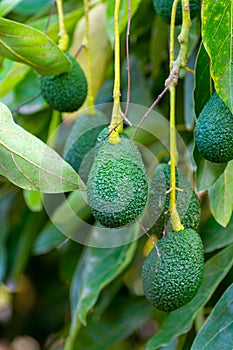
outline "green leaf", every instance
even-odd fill
[[[24,0],[2,0],[0,4],[0,17],[4,17],[5,16],[15,8],[19,3],[23,1]]]
[[[23,193],[25,201],[29,209],[33,212],[40,212],[43,208],[42,197],[40,192],[38,191],[36,191],[24,190]]]
[[[217,249],[219,249],[233,243],[233,214],[227,226],[224,228],[220,225],[211,217],[205,224],[202,229],[202,233],[201,234],[204,246],[206,252],[211,252]]]
[[[11,92],[14,88],[27,74],[30,69],[31,68],[27,66],[20,63],[11,61],[12,60],[4,59],[3,64],[3,68],[0,75],[0,97],[2,97]]]
[[[37,30],[24,24],[15,22],[4,18],[0,18],[0,55],[12,60],[20,62],[30,66],[39,74],[44,75],[53,75],[62,73],[67,71],[71,68],[71,64],[69,60],[53,41],[48,36]]]
[[[202,40],[211,60],[211,75],[214,81],[216,90],[219,95],[233,113],[233,51],[232,26],[233,0],[219,0],[214,2],[207,0],[203,0],[202,5]]]
[[[216,221],[221,225],[225,227],[228,223],[230,219],[232,214],[233,204],[233,161],[229,161],[224,172],[218,179],[210,188],[208,192],[210,203],[210,208],[213,215]]]
[[[212,350],[217,349],[226,350],[233,349],[233,336],[232,338],[233,330],[233,284],[231,284],[220,299],[212,311],[210,315],[204,325],[195,339],[193,344],[191,350]]]
[[[195,66],[195,88],[194,93],[195,109],[196,117],[198,117],[201,111],[206,103],[209,99],[213,92],[212,81],[210,73],[210,59],[207,53],[203,44],[201,44],[198,53]]]
[[[78,188],[80,180],[78,175],[69,164],[64,161],[57,153],[33,135],[24,130],[23,128],[16,124],[15,124],[10,111],[3,103],[0,103],[0,119],[1,123],[0,132],[0,173],[16,185],[25,189],[33,190],[50,193],[57,193],[71,191]]]
[[[227,163],[213,163],[203,158],[196,146],[194,149],[194,159],[197,167],[196,174],[197,190],[201,192],[206,190],[210,188],[222,174],[224,171],[226,167]]]
[[[66,239],[66,238],[62,232],[60,232],[58,228],[49,221],[45,226],[36,240],[35,239],[33,250],[33,254],[37,255],[44,254],[45,254],[56,248],[63,243]]]
[[[86,325],[86,318],[88,313],[95,303],[102,289],[121,273],[133,258],[136,246],[136,241],[127,245],[114,248],[103,248],[87,247],[85,250],[81,260],[78,264],[73,280],[71,288],[71,302],[72,318],[71,333],[76,327],[76,323],[80,321],[82,324]],[[112,235],[112,230],[116,232],[116,236],[121,229],[110,229]],[[132,225],[129,230],[135,230],[135,225]]]
[[[31,15],[36,14],[40,11],[42,10],[43,11],[44,9],[49,7],[52,6],[53,2],[53,0],[36,0],[38,1],[32,0],[25,0],[17,6],[14,10],[17,14],[24,15]]]
[[[106,21],[105,23],[107,34],[112,45],[113,47],[114,41],[114,16],[115,2],[111,0],[107,0],[106,2],[107,6],[106,11]],[[120,5],[119,22],[119,28],[120,34],[123,32],[127,25],[128,19],[128,0],[122,0]],[[135,0],[131,2],[131,19],[137,10],[142,0]]]
[[[186,305],[170,313],[170,314],[160,331],[153,337],[149,341],[146,345],[146,350],[155,350],[162,346],[168,345],[173,339],[182,334],[187,332],[191,329],[193,321],[195,318],[198,312],[208,301],[220,283],[230,270],[233,264],[233,245],[230,245],[219,253],[207,261],[205,265],[203,280],[197,295]]]

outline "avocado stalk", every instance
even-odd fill
[[[119,16],[120,4],[121,0],[115,0],[114,21],[114,32],[115,44],[114,48],[115,56],[114,60],[115,66],[114,79],[113,100],[114,98],[112,115],[111,122],[109,129],[110,134],[109,137],[109,142],[112,144],[117,144],[120,142],[120,138],[119,133],[123,132],[123,122],[122,113],[120,105],[120,94],[121,96],[120,89],[120,44],[119,21]]]
[[[178,0],[175,0],[173,4],[171,19],[170,42],[170,75],[166,81],[166,85],[169,86],[170,98],[170,163],[171,167],[170,186],[170,198],[169,209],[173,228],[176,232],[184,229],[182,224],[177,210],[176,201],[176,165],[178,161],[178,154],[176,146],[175,114],[175,89],[178,82],[179,74],[180,69],[186,66],[187,61],[188,43],[188,39],[191,22],[190,15],[189,4],[189,0],[182,0],[182,25],[181,32],[177,40],[180,42],[180,48],[178,56],[176,60],[174,60],[174,35],[175,21],[176,11]]]
[[[87,99],[88,111],[88,115],[92,116],[96,114],[96,110],[95,110],[93,93],[92,84],[92,61],[90,49],[90,42],[89,35],[90,37],[89,30],[89,0],[84,0],[85,21],[85,32],[84,45],[87,57],[87,63],[88,69],[87,74],[88,90]]]
[[[64,19],[63,6],[63,0],[56,0],[58,14],[59,22],[59,36],[58,47],[59,47],[61,51],[67,51],[68,47],[69,40],[69,36],[66,31]]]

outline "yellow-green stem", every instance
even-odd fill
[[[87,101],[88,109],[88,114],[90,115],[94,115],[96,111],[95,112],[92,84],[92,63],[90,47],[90,43],[89,24],[89,0],[84,0],[85,20],[85,46],[87,58],[88,69],[87,73],[88,89]]]
[[[58,47],[63,51],[67,51],[68,47],[69,39],[69,37],[66,31],[64,19],[63,8],[63,0],[56,0],[57,6],[58,15],[59,21],[59,36]]]
[[[65,345],[64,350],[75,350],[75,342],[80,329],[81,325],[80,321],[77,320],[73,328],[71,324],[71,328],[69,336],[67,337]]]
[[[175,26],[176,14],[177,6],[180,0],[174,0],[172,8],[170,28],[170,72],[172,69],[172,65],[174,61],[174,49],[175,43],[174,45],[175,30]]]
[[[111,123],[109,127],[109,131],[116,127],[122,120],[123,122],[122,115],[122,114],[120,106],[120,75],[120,45],[119,22],[119,13],[121,0],[115,0],[114,23],[114,29],[115,45],[114,50],[115,48],[115,57],[114,61],[115,67],[114,84],[113,95],[114,102],[113,103],[113,109],[112,114]],[[115,144],[120,142],[120,138],[119,133],[121,133],[123,129],[123,123],[116,128],[116,129],[112,131],[109,137],[109,142]]]

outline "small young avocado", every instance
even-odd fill
[[[161,163],[155,169],[151,182],[148,201],[148,213],[152,227],[150,231],[155,234],[158,238],[162,238],[163,234],[172,230],[172,226],[170,218],[169,209],[170,193],[168,192],[170,188],[170,165]],[[197,230],[200,223],[201,208],[199,200],[193,189],[192,185],[178,168],[176,170],[176,187],[181,190],[176,190],[176,203],[178,212],[182,223],[185,228],[190,228]]]
[[[120,227],[135,221],[138,216],[142,213],[146,203],[148,195],[148,188],[147,177],[142,159],[139,151],[133,141],[129,139],[124,135],[120,134],[121,141],[117,144],[111,144],[108,138],[98,144],[96,150],[95,159],[88,177],[87,186],[87,195],[88,203],[96,220],[103,226],[113,228]],[[100,132],[100,138],[104,135],[105,131]]]
[[[40,81],[40,85],[41,93],[44,98],[49,105],[55,109],[62,112],[71,112],[75,111],[81,107],[85,100],[87,95],[87,81],[84,73],[81,67],[78,63],[75,58],[68,53],[66,55],[72,63],[71,69],[67,72],[54,76],[41,76]]]
[[[88,176],[94,160],[95,147],[97,140],[97,138],[101,130],[107,126],[108,122],[107,117],[101,112],[97,110],[94,115],[88,115],[87,113],[83,113],[75,122],[67,139],[64,150],[64,158],[75,170],[86,184]]]
[[[198,150],[203,157],[208,160],[212,162],[218,163],[225,162],[229,161],[233,159],[233,115],[230,110],[222,100],[216,92],[214,92],[202,110],[198,118],[196,123],[195,134],[195,142]]]
[[[172,8],[174,0],[153,0],[154,7],[156,11],[157,14],[162,18],[170,25]],[[200,12],[200,0],[190,0],[190,14],[191,18],[197,17]],[[176,18],[175,24],[178,25],[182,23],[182,7],[181,2],[179,2],[177,7]]]
[[[158,309],[169,312],[174,310],[186,304],[196,295],[202,280],[204,265],[204,260],[203,245],[200,237],[197,232],[191,229],[187,229],[177,232],[168,232],[165,237],[159,240],[157,245],[159,256],[155,247],[150,251],[145,260],[142,269],[142,279],[144,292],[147,299]]]

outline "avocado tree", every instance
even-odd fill
[[[233,343],[233,268],[233,59],[232,26],[233,0],[168,0],[55,0],[1,0],[0,6],[0,221],[0,347],[4,349],[127,350],[185,349],[198,350],[233,349]]]

